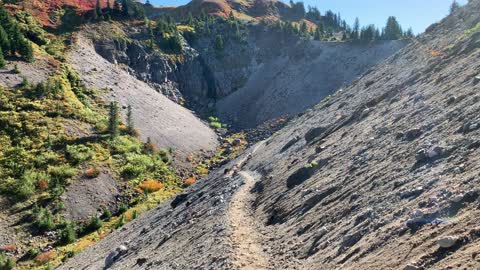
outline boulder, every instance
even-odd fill
[[[450,248],[456,244],[458,240],[458,238],[451,236],[447,236],[437,240],[437,244],[442,248]]]

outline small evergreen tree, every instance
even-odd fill
[[[1,50],[6,53],[9,51],[10,51],[10,41],[8,35],[3,27],[0,24],[0,50]]]
[[[126,17],[130,16],[129,15],[129,5],[127,0],[122,0],[122,6],[121,4],[122,8],[121,6],[122,10],[121,8],[122,14]]]
[[[1,68],[5,67],[6,63],[5,59],[4,58],[2,50],[0,48],[0,68]]]
[[[307,36],[308,32],[308,27],[305,21],[302,21],[301,25],[300,23],[300,34],[303,36]]]
[[[65,228],[62,229],[59,234],[60,238],[60,242],[63,244],[70,244],[76,241],[77,235],[74,227],[72,223],[71,222],[67,222],[69,223],[66,223]]]
[[[221,51],[223,51],[224,47],[224,43],[223,36],[219,34],[220,35],[217,35],[215,39],[215,43],[214,46],[216,50],[220,52]]]
[[[113,139],[119,135],[119,117],[118,106],[117,102],[111,102],[109,106],[109,127],[108,129],[109,133]]]
[[[358,16],[355,20],[353,27],[352,33],[352,37],[350,37],[354,40],[358,40],[360,37],[360,23],[358,18]]]
[[[454,13],[456,11],[460,8],[460,4],[455,0],[453,0],[453,1],[450,7],[450,14]]]
[[[100,5],[100,0],[97,0],[96,3],[94,13],[94,17],[96,16],[95,20],[96,19],[101,18],[103,16],[102,12],[101,3]]]
[[[390,16],[387,21],[387,22],[386,26],[384,30],[383,39],[388,40],[397,40],[402,38],[403,36],[403,31],[400,25],[397,20],[395,16]]]
[[[134,133],[134,127],[133,114],[131,105],[128,105],[127,110],[127,129],[130,135]]]

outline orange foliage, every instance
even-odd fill
[[[432,56],[440,56],[444,54],[440,51],[438,50],[431,50],[430,53]]]
[[[186,157],[186,161],[190,163],[193,162],[194,158],[192,154],[191,154]]]
[[[54,251],[47,251],[49,252],[45,252],[39,255],[35,258],[35,261],[41,264],[44,264],[50,261],[56,257],[56,255]]]
[[[149,180],[146,180],[141,183],[140,182],[139,188],[145,192],[146,192],[150,193],[155,192],[163,188],[164,185],[161,183],[154,180]]]
[[[184,183],[185,185],[189,186],[195,183],[196,182],[196,178],[195,177],[191,177],[186,179],[185,178]]]
[[[101,173],[100,172],[98,169],[94,168],[90,168],[85,171],[85,176],[86,176],[90,178],[94,178],[99,177],[97,176]]]

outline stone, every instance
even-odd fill
[[[421,149],[416,152],[416,160],[419,162],[425,161],[427,158],[427,150],[425,149]]]
[[[405,133],[405,139],[409,141],[411,141],[417,138],[422,134],[422,130],[418,128],[415,128],[410,130]]]
[[[404,270],[418,270],[423,269],[419,267],[412,264],[407,264],[404,268]]]
[[[239,146],[241,143],[241,139],[237,139],[239,138],[235,139],[234,139],[232,143],[233,146]]]
[[[435,158],[441,155],[444,151],[444,149],[443,148],[439,146],[434,146],[436,147],[433,147],[427,151],[427,156],[430,158]]]
[[[454,103],[457,99],[457,97],[455,96],[450,96],[447,100],[447,105],[450,105]]]
[[[442,248],[450,248],[456,244],[458,240],[458,238],[451,236],[447,236],[443,238],[437,240],[437,244]]]

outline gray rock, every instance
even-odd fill
[[[451,236],[447,236],[443,238],[437,240],[437,244],[442,248],[449,248],[453,246],[457,243],[458,239],[459,238]]]
[[[412,264],[407,264],[404,268],[404,270],[420,270],[423,268],[414,265]]]
[[[421,149],[416,152],[416,160],[420,162],[425,161],[427,158],[427,150],[425,149]]]

